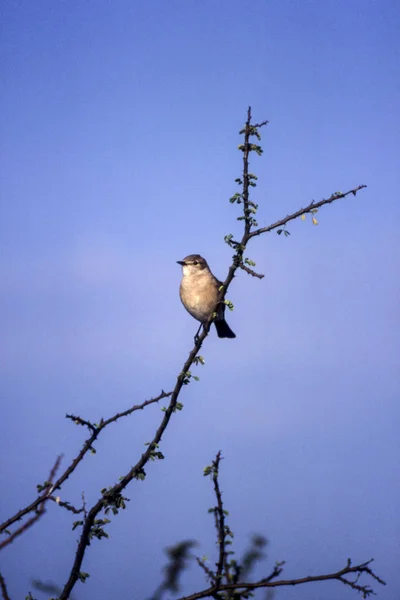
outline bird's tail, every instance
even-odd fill
[[[217,332],[218,337],[221,338],[234,338],[236,337],[235,333],[231,330],[225,319],[221,319],[223,320],[218,320],[214,321]]]

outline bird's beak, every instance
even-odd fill
[[[183,266],[186,264],[184,261],[177,261],[177,264],[179,264]]]

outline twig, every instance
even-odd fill
[[[39,505],[35,515],[29,519],[22,525],[16,530],[7,537],[4,541],[0,543],[0,550],[11,544],[13,541],[28,529],[37,521],[41,518],[45,511],[45,505],[46,501],[50,498],[50,495],[54,489],[52,482],[55,476],[61,461],[62,457],[61,455],[56,458],[55,463],[50,472],[46,487],[45,493],[42,497],[42,501]]]
[[[54,502],[58,505],[75,514],[79,514],[85,511],[83,507],[78,509],[69,503],[70,502],[61,501],[59,497],[51,496],[50,495],[48,499],[53,501]]]
[[[214,486],[214,490],[217,501],[217,505],[214,509],[216,532],[217,530],[217,540],[219,547],[219,556],[217,564],[217,569],[215,579],[215,584],[218,588],[222,580],[223,574],[229,582],[229,569],[226,558],[226,539],[227,533],[225,523],[225,516],[224,512],[221,492],[218,479],[219,471],[219,466],[221,459],[221,454],[220,450],[217,454],[215,459],[212,464],[212,477]]]
[[[387,584],[380,578],[369,568],[371,560],[359,565],[352,566],[349,560],[347,566],[336,572],[326,574],[295,579],[279,580],[273,581],[269,578],[261,580],[257,582],[246,582],[231,584],[233,583],[209,586],[211,587],[193,594],[179,598],[179,600],[199,600],[214,595],[219,592],[226,591],[249,591],[264,588],[272,588],[298,585],[321,581],[336,580],[348,585],[353,589],[362,593],[364,598],[374,594],[373,590],[368,586],[361,586],[345,578],[346,575],[356,574],[360,575],[364,573],[369,575],[383,586]]]
[[[356,195],[358,191],[367,187],[366,185],[360,185],[344,193],[338,192],[333,194],[328,198],[315,203],[311,202],[306,208],[302,208],[271,225],[251,231],[248,238],[251,238],[271,231],[284,226],[289,222],[300,217],[304,214],[306,214],[325,205],[346,197],[351,194]]]
[[[285,561],[281,561],[275,565],[273,570],[268,577],[262,579],[264,580],[261,581],[269,582],[276,578],[277,577],[281,574],[283,570],[283,566],[285,563]]]
[[[60,489],[62,485],[74,471],[88,451],[92,450],[93,443],[95,442],[101,432],[110,424],[117,421],[119,419],[139,410],[143,410],[148,405],[155,403],[164,398],[171,396],[172,392],[167,393],[163,391],[157,397],[147,400],[140,404],[132,407],[124,412],[118,413],[106,420],[101,420],[100,424],[96,426],[78,417],[71,415],[66,415],[66,417],[72,420],[88,427],[92,432],[91,436],[85,441],[81,450],[69,466],[54,484],[52,491]],[[39,495],[37,499],[27,506],[19,511],[14,515],[0,525],[0,533],[8,528],[14,523],[26,515],[35,510],[44,502],[49,499],[49,495],[46,490],[43,494]]]
[[[59,600],[67,600],[69,597],[73,588],[79,577],[81,567],[84,556],[90,537],[90,533],[97,515],[105,508],[112,498],[121,493],[133,479],[138,478],[144,475],[144,468],[152,456],[155,447],[157,447],[167,427],[172,415],[175,411],[180,391],[186,380],[187,375],[201,347],[204,340],[208,335],[211,322],[204,324],[202,332],[199,336],[180,373],[173,391],[167,394],[163,393],[159,398],[169,396],[171,397],[169,405],[165,410],[164,415],[158,428],[151,442],[134,467],[115,485],[104,494],[88,512],[86,517],[76,553],[74,562],[68,579],[60,596]],[[125,414],[121,412],[120,416]]]
[[[1,572],[0,574],[0,587],[2,594],[2,596],[3,600],[10,600],[10,595],[9,597],[8,592],[4,577],[3,576]]]
[[[84,505],[84,522],[74,561],[66,584],[60,595],[60,600],[67,600],[76,582],[81,575],[80,571],[85,552],[91,538],[91,534],[97,515],[118,497],[130,482],[135,478],[140,479],[145,476],[144,468],[150,459],[154,457],[155,451],[177,407],[179,395],[183,386],[188,383],[191,376],[190,370],[209,331],[213,319],[211,315],[209,321],[204,324],[201,334],[196,338],[194,346],[185,362],[172,391],[167,393],[163,391],[159,396],[115,415],[107,420],[101,420],[98,425],[73,415],[67,415],[68,418],[89,429],[90,435],[74,460],[54,484],[34,501],[0,526],[0,532],[27,514],[35,510],[40,513],[53,491],[60,489],[62,485],[75,470],[88,452],[93,451],[93,444],[105,427],[121,418],[169,396],[170,400],[157,430],[146,450],[137,462],[116,485],[108,489],[89,511]],[[254,149],[260,154],[262,150],[258,145],[249,143],[251,136],[259,137],[257,129],[267,124],[267,120],[257,124],[251,124],[251,110],[249,106],[244,130],[243,159],[243,188],[241,196],[243,208],[244,232],[240,242],[230,241],[236,252],[226,278],[221,288],[216,306],[222,302],[238,268],[242,268],[254,277],[263,277],[243,265],[243,256],[246,245],[251,238],[279,227],[307,212],[356,192],[366,186],[361,186],[343,194],[335,194],[329,198],[300,210],[268,227],[250,230],[257,225],[252,216],[257,208],[249,199],[249,187],[254,176],[249,173],[249,154]],[[293,581],[289,583],[262,581],[255,584],[222,584],[222,576],[224,572],[228,581],[229,577],[229,567],[226,560],[226,530],[221,502],[217,501],[218,527],[222,531],[217,576],[219,583],[204,591],[188,597],[192,600],[210,595],[215,595],[218,587],[218,591],[263,587],[275,587],[279,585],[289,585],[338,577],[332,575]],[[353,570],[341,572],[341,576],[357,570]]]
[[[269,122],[268,120],[267,120],[265,120],[259,123],[251,125],[253,129],[258,129],[270,123]],[[250,106],[249,109],[250,110],[251,110]]]
[[[82,503],[85,520],[87,517],[87,509],[85,497],[84,492],[82,492]]]
[[[240,263],[239,267],[246,272],[254,277],[261,279],[264,278],[264,274],[261,274],[257,273],[253,270],[248,267],[243,263]]]
[[[244,129],[241,131],[244,133],[243,156],[242,187],[241,201],[243,202],[243,216],[240,218],[244,220],[244,230],[242,238],[240,242],[230,240],[230,244],[235,248],[235,252],[232,263],[228,271],[228,273],[219,293],[218,302],[222,302],[238,268],[243,268],[244,264],[243,255],[247,244],[251,236],[251,229],[253,221],[252,216],[253,203],[250,202],[249,193],[249,183],[250,179],[249,170],[249,155],[251,150],[250,137],[253,135],[257,128],[266,125],[269,121],[264,121],[258,125],[251,125],[251,107],[249,107],[247,113],[247,117]],[[255,276],[261,277],[254,272]],[[243,270],[247,271],[247,267]]]
[[[60,600],[67,600],[79,576],[81,566],[94,522],[99,513],[113,496],[120,494],[133,479],[144,475],[144,468],[158,445],[176,408],[179,395],[184,384],[188,383],[188,373],[190,377],[190,369],[209,332],[213,318],[211,314],[209,319],[203,326],[201,334],[195,338],[195,343],[178,377],[174,389],[170,395],[170,402],[164,413],[164,416],[151,442],[134,467],[90,509],[85,520],[74,562],[67,582],[60,596]],[[243,262],[243,253],[249,240],[256,235],[269,231],[279,226],[279,222],[267,228],[252,231],[254,206],[249,199],[249,154],[254,145],[250,144],[250,137],[255,134],[256,126],[251,124],[251,108],[249,107],[244,131],[243,160],[243,189],[242,193],[244,228],[244,232],[241,242],[235,246],[235,253],[232,264],[219,293],[216,306],[223,300],[237,270]],[[298,216],[318,207],[343,197],[350,193],[354,194],[365,185],[360,187],[345,194],[337,194],[330,198],[319,203],[310,205],[307,209],[301,209]],[[282,220],[283,224],[296,217],[297,212]],[[219,589],[237,589],[226,587]],[[263,122],[260,126],[267,123]]]
[[[199,558],[200,557],[195,557],[196,561],[199,566],[204,572],[206,576],[210,581],[210,582],[215,583],[215,574],[212,569],[211,569],[205,565],[204,561]]]

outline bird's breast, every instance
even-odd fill
[[[190,314],[199,321],[205,321],[211,316],[216,304],[218,296],[218,289],[213,279],[208,276],[199,275],[195,277],[183,277],[180,286],[180,296],[183,304]]]

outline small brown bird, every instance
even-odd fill
[[[214,321],[217,331],[218,337],[223,338],[235,338],[236,336],[227,323],[224,316],[225,310],[225,304],[223,303],[216,307],[219,294],[219,289],[222,284],[211,272],[205,259],[196,253],[188,256],[181,261],[177,261],[182,267],[183,274],[180,286],[180,297],[183,304],[187,311],[197,320],[203,324],[207,322],[213,312],[217,311],[217,316]]]

